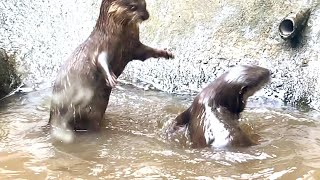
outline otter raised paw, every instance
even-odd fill
[[[149,58],[154,57],[173,58],[173,54],[170,52],[149,47],[141,43],[139,39],[139,23],[149,18],[149,14],[146,8],[145,0],[102,0],[99,17],[93,30],[89,37],[80,45],[76,49],[63,66],[59,72],[53,87],[53,92],[51,104],[49,123],[54,126],[53,135],[59,139],[63,140],[58,132],[66,132],[70,138],[66,139],[72,139],[73,130],[96,130],[98,129],[107,107],[111,90],[116,84],[117,78],[123,71],[126,65],[131,61],[135,59],[144,61]]]
[[[270,80],[270,70],[254,65],[241,65],[233,68],[223,74],[201,91],[195,98],[191,106],[177,117],[176,117],[174,126],[172,129],[171,133],[179,129],[184,126],[187,126],[192,144],[193,147],[197,148],[209,146],[210,147],[241,146],[248,146],[256,144],[239,128],[239,118],[240,114],[244,109],[246,105],[247,99],[264,86]]]

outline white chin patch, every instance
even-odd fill
[[[210,107],[206,104],[205,106],[205,110],[204,115],[202,118],[204,134],[205,139],[207,144],[211,146],[211,147],[220,148],[227,146],[230,142],[230,134],[228,130],[226,129],[224,124],[222,123],[221,122],[212,111]]]
[[[135,15],[131,21],[132,23],[136,24],[140,24],[144,21],[142,19],[137,16],[136,17]]]

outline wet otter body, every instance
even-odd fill
[[[145,0],[102,0],[99,17],[95,26],[91,34],[73,53],[68,59],[59,72],[53,87],[53,92],[51,104],[49,123],[57,130],[53,132],[57,137],[60,131],[67,132],[72,136],[72,132],[64,130],[97,130],[107,107],[112,87],[116,85],[116,79],[123,71],[128,62],[135,59],[143,61],[151,57],[155,57],[174,58],[170,52],[149,47],[141,43],[139,39],[139,23],[149,18],[149,14],[146,8]],[[66,134],[62,134],[60,138],[68,139]]]
[[[209,146],[212,147],[239,146],[249,146],[254,144],[246,134],[240,129],[238,120],[241,112],[244,110],[247,99],[266,84],[269,80],[270,76],[269,70],[258,66],[250,65],[244,65],[240,66],[237,66],[231,69],[219,77],[200,92],[195,98],[191,106],[177,117],[175,120],[175,125],[173,129],[176,130],[180,127],[186,125],[188,130],[193,147],[198,148]]]

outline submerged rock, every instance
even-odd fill
[[[15,68],[15,61],[13,56],[8,56],[8,55],[5,50],[0,48],[0,99],[9,93],[20,84],[20,78],[17,74],[17,72]]]

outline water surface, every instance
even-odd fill
[[[165,133],[165,127],[172,119],[189,106],[192,100],[193,96],[176,96],[156,91],[147,91],[128,85],[120,85],[113,91],[101,131],[96,133],[86,133],[78,135],[72,144],[65,144],[53,141],[45,129],[49,116],[51,89],[12,96],[0,102],[0,179],[117,179],[153,178],[158,179],[279,179],[320,179],[320,125],[318,120],[320,116],[316,112],[310,113],[300,112],[288,107],[277,108],[261,103],[249,102],[248,107],[242,115],[242,123],[252,126],[255,132],[261,136],[260,145],[247,148],[217,149],[192,149],[183,135],[168,139]]]

